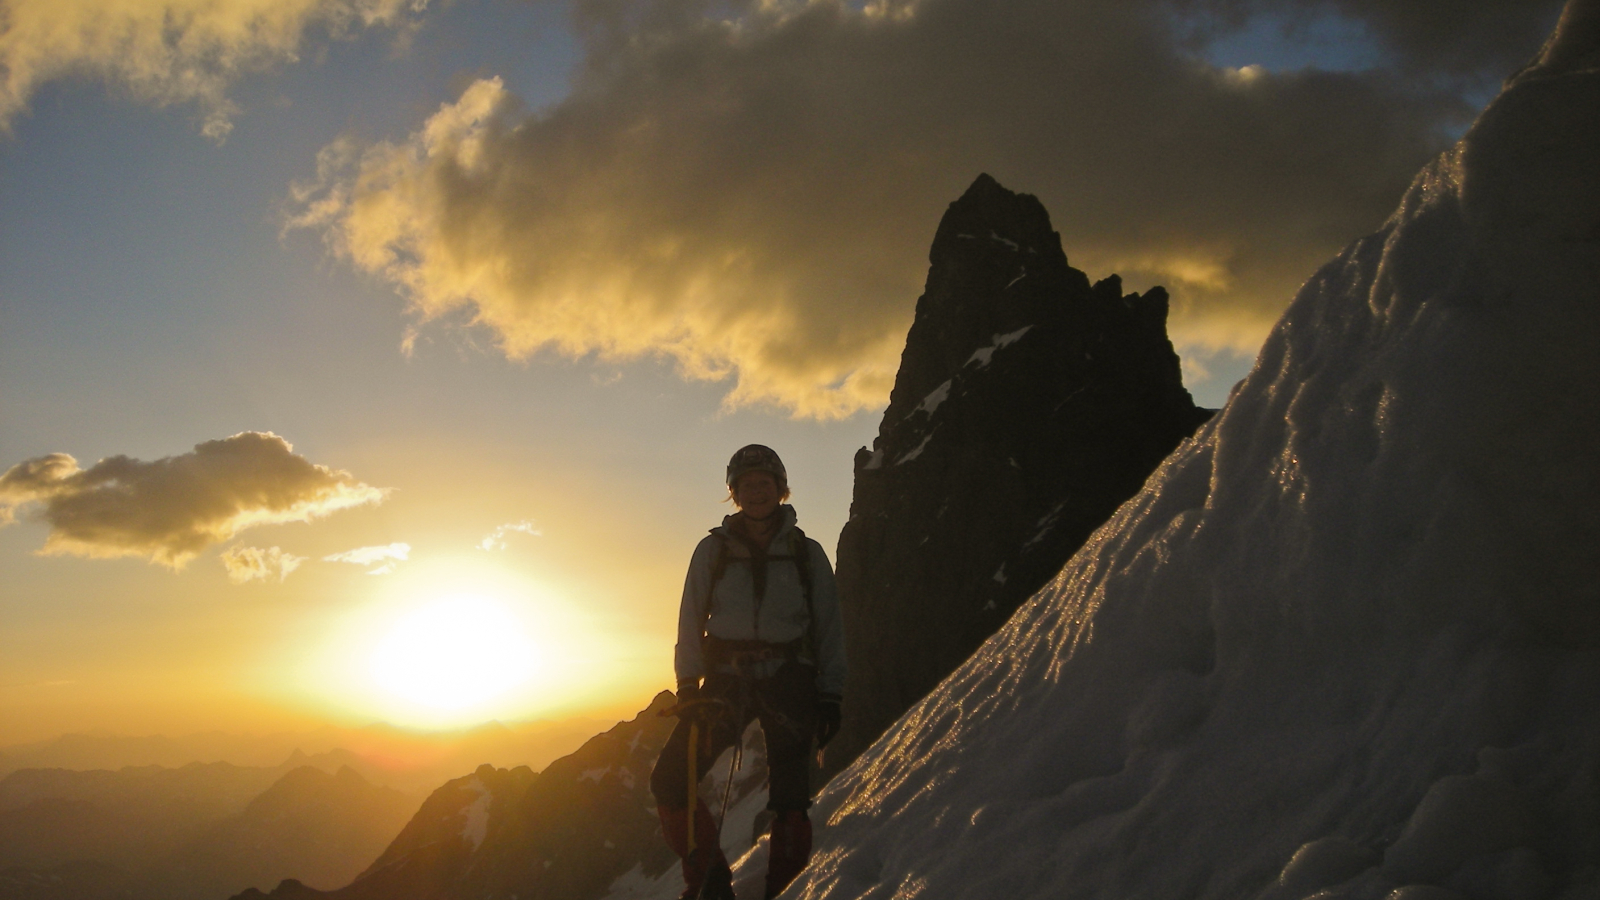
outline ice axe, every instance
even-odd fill
[[[728,705],[726,701],[718,698],[698,699],[677,704],[659,712],[660,716],[674,716],[687,718],[689,725],[688,744],[686,756],[687,770],[686,838],[687,856],[692,859],[697,849],[696,840],[695,815],[698,805],[698,758],[700,739],[701,716],[694,713],[703,710],[726,711]],[[720,839],[721,822],[725,820],[731,790],[733,773],[738,767],[742,754],[742,746],[736,742],[722,801],[721,817],[718,821],[717,831]],[[702,877],[697,899],[704,892],[708,877]]]

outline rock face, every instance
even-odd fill
[[[1125,296],[1115,274],[1095,284],[1069,265],[1043,206],[1032,196],[1012,193],[984,174],[946,211],[930,252],[931,267],[877,440],[857,453],[851,517],[841,533],[837,561],[850,665],[844,729],[828,753],[828,770],[837,771],[965,659],[1063,565],[1084,541],[1211,412],[1197,408],[1182,384],[1178,359],[1166,335],[1167,295],[1161,288]]]

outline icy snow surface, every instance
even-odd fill
[[[1587,2],[1572,5],[1537,65],[1516,75],[1456,148],[1421,171],[1390,221],[1321,269],[1298,294],[1227,407],[1176,453],[1059,574],[965,665],[911,711],[818,797],[816,856],[786,897],[867,898],[1374,898],[1397,896],[1571,898],[1600,896],[1595,760],[1600,758],[1600,174],[1600,10]],[[741,880],[765,866],[754,858],[740,865]]]

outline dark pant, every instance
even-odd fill
[[[807,810],[811,804],[808,760],[817,723],[816,671],[811,667],[793,661],[785,663],[771,678],[757,679],[715,672],[706,678],[699,698],[721,700],[725,705],[707,705],[716,714],[701,726],[701,745],[697,752],[697,778],[703,780],[718,756],[739,740],[751,719],[759,719],[765,739],[769,772],[769,809],[776,811]],[[651,778],[651,789],[659,805],[672,809],[687,808],[687,773],[688,721],[680,720],[660,755]]]

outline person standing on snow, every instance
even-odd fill
[[[675,658],[680,720],[658,759],[650,781],[666,840],[682,861],[686,899],[733,900],[730,868],[720,846],[718,827],[705,803],[697,798],[690,816],[688,754],[691,731],[697,733],[697,784],[720,754],[738,741],[750,720],[759,719],[766,743],[772,823],[765,897],[774,898],[805,868],[811,851],[809,760],[814,739],[820,749],[838,732],[845,670],[843,635],[834,575],[824,549],[797,528],[785,468],[772,449],[752,443],[735,453],[725,472],[729,496],[739,509],[699,543],[691,559],[681,602]],[[695,851],[688,850],[691,819]]]

